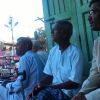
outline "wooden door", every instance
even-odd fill
[[[78,22],[78,28],[80,36],[82,50],[84,54],[85,62],[86,66],[85,64],[85,73],[87,74],[91,66],[92,58],[93,43],[95,39],[96,39],[99,34],[100,33],[94,32],[92,32],[88,21],[88,14],[89,8],[88,8],[90,0],[75,0],[76,5],[76,9]]]
[[[43,10],[44,14],[45,26],[47,38],[48,48],[50,49],[53,45],[53,43],[51,37],[51,31],[53,23],[54,22],[58,20],[70,20],[72,23],[74,27],[74,29],[75,35],[74,33],[75,38],[77,38],[77,34],[79,33],[78,30],[76,17],[75,2],[74,4],[73,0],[43,0]],[[79,44],[78,39],[76,39],[77,41],[73,43]],[[73,41],[74,41],[74,39],[70,39]],[[73,18],[73,14],[75,15]]]
[[[66,20],[66,19],[71,21],[73,25],[74,29],[73,27],[73,35],[71,39],[71,42],[75,44],[76,45],[77,45],[82,49],[84,56],[85,62],[84,60],[85,64],[84,62],[85,71],[84,76],[87,76],[89,71],[90,65],[91,67],[92,53],[93,43],[94,39],[96,39],[99,34],[100,33],[93,33],[90,28],[90,26],[88,20],[88,9],[89,11],[88,5],[90,0],[42,0],[43,2],[43,10],[44,14],[45,26],[47,38],[48,48],[50,49],[53,45],[54,43],[52,42],[51,35],[51,31],[53,23],[54,22],[58,20]]]

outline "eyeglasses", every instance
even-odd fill
[[[94,10],[90,10],[89,13],[91,15],[95,15],[96,13],[100,13],[100,10],[98,9]]]

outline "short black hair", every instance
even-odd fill
[[[89,6],[90,8],[92,4],[98,2],[99,2],[99,6],[100,4],[100,0],[91,0]]]
[[[73,31],[73,27],[72,23],[67,20],[61,20],[54,22],[57,23],[61,29],[64,29],[65,33],[67,33],[69,37],[69,39],[72,35]]]

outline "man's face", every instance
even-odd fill
[[[16,53],[18,56],[22,56],[23,55],[25,50],[24,49],[22,45],[18,42],[17,41],[16,48]]]
[[[54,25],[51,35],[52,33],[52,37],[53,41],[55,41],[57,44],[61,39],[62,35],[61,30],[58,24],[57,23]]]
[[[88,19],[92,30],[95,31],[100,31],[100,7],[98,3],[98,2],[94,3],[93,3],[90,8],[90,11]]]
[[[53,41],[54,41],[59,44],[60,43],[62,43],[66,41],[69,41],[69,39],[67,39],[68,35],[67,33],[67,29],[64,28],[67,28],[60,25],[61,24],[56,23],[53,28],[52,33],[52,37]]]

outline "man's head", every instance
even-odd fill
[[[38,50],[42,50],[41,49],[40,41],[38,40],[34,40],[32,41],[33,43],[33,47],[32,48],[33,52],[37,52]]]
[[[91,29],[94,31],[100,31],[100,0],[91,0],[90,5],[89,4],[90,9],[89,18],[88,18],[90,23]]]
[[[32,42],[30,38],[26,37],[21,37],[17,39],[16,50],[16,54],[19,56],[23,56],[27,51],[32,50]]]
[[[54,26],[52,30],[52,37],[55,42],[59,44],[69,42],[70,38],[72,34],[73,27],[71,23],[67,21],[61,20],[62,21],[57,21]]]

